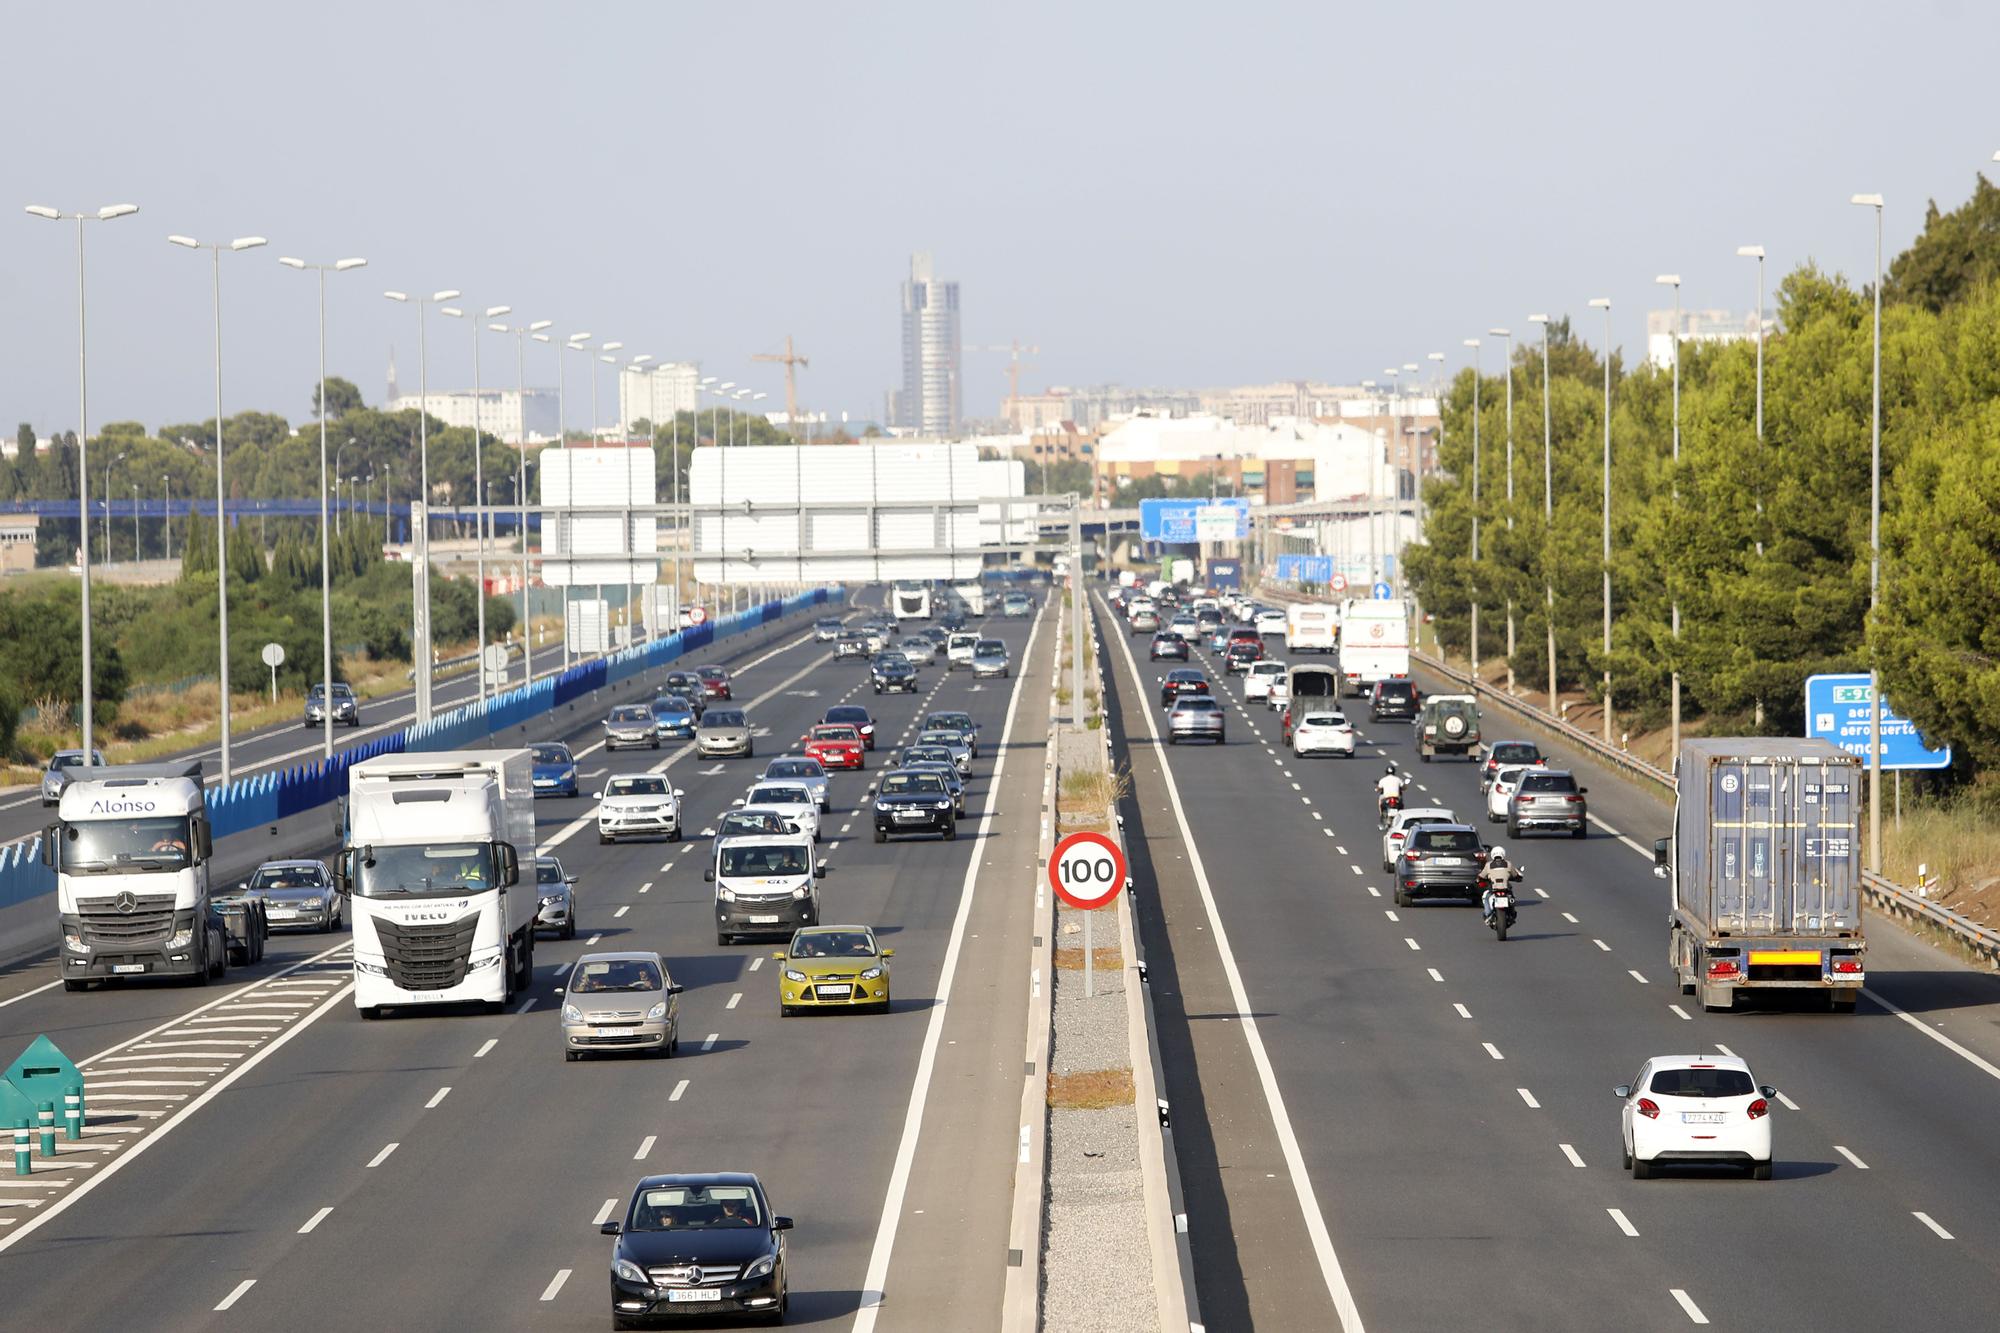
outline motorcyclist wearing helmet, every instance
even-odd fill
[[[1384,776],[1377,781],[1376,785],[1378,796],[1378,818],[1387,814],[1392,802],[1400,803],[1407,781],[1398,772],[1394,763],[1389,763]]]
[[[1490,848],[1486,860],[1479,873],[1483,919],[1489,925],[1493,916],[1493,896],[1496,888],[1509,885],[1523,878],[1523,872],[1509,862],[1505,848],[1500,846]]]

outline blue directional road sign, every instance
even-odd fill
[[[1247,538],[1249,525],[1249,500],[1244,497],[1221,497],[1211,503],[1208,499],[1144,499],[1140,501],[1141,535],[1144,540],[1173,544],[1192,544],[1203,539],[1196,529],[1201,509],[1235,510],[1236,528],[1235,539]]]
[[[1378,581],[1373,585],[1372,594],[1375,600],[1389,600],[1392,596],[1392,589],[1386,581]]]
[[[1872,696],[1870,678],[1866,673],[1812,675],[1806,681],[1807,737],[1825,739],[1866,761],[1869,748]],[[1885,769],[1942,769],[1951,765],[1951,748],[1935,749],[1928,747],[1912,722],[1896,714],[1884,700],[1881,721],[1881,767]]]

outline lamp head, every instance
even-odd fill
[[[278,261],[280,264],[295,269],[304,269],[306,265],[304,260],[294,257],[280,257]]]
[[[1593,298],[1588,301],[1588,305],[1592,308],[1607,310],[1611,309],[1612,303],[1610,298]]]
[[[365,266],[367,262],[365,258],[352,257],[337,260],[333,267],[336,272],[342,272]]]
[[[200,243],[193,238],[180,235],[169,235],[167,238],[169,243],[188,248],[200,248]]]
[[[1539,324],[1546,326],[1550,322],[1549,317],[1546,313],[1536,313],[1528,316],[1528,322]]]
[[[137,205],[127,203],[107,206],[100,208],[96,215],[99,220],[108,220],[137,213],[139,210]]]
[[[1884,205],[1883,195],[1876,193],[1863,193],[1851,195],[1850,203],[1854,205],[1872,207],[1878,210],[1882,209]]]
[[[268,244],[267,239],[260,236],[238,237],[229,243],[229,248],[233,251],[240,251],[262,247]]]
[[[1737,247],[1736,254],[1740,257],[1751,257],[1761,259],[1765,258],[1765,248],[1761,245],[1746,245]]]
[[[1681,286],[1681,277],[1677,274],[1661,274],[1656,277],[1655,281],[1657,285],[1671,286],[1677,289]]]
[[[59,211],[48,206],[28,205],[24,209],[29,214],[51,220],[59,220],[61,216]]]

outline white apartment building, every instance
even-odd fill
[[[892,422],[894,426],[932,436],[948,437],[957,434],[961,418],[960,388],[962,355],[958,283],[936,279],[931,254],[922,252],[912,256],[910,278],[901,286],[902,389],[891,397]]]
[[[700,362],[685,361],[622,367],[618,374],[619,418],[618,429],[621,436],[630,436],[634,423],[641,421],[671,421],[678,412],[694,412],[700,408]]]
[[[1752,339],[1757,333],[1757,314],[1737,314],[1727,309],[1684,310],[1681,314],[1680,340],[1684,343],[1721,343]],[[1647,359],[1656,369],[1667,370],[1673,365],[1674,345],[1674,310],[1649,310],[1647,320]],[[1766,315],[1765,328],[1768,334],[1776,325]]]
[[[411,410],[422,406],[430,417],[451,427],[472,428],[476,424],[479,430],[507,443],[552,441],[558,433],[558,398],[554,389],[527,389],[525,395],[517,389],[483,389],[476,395],[470,391],[434,390],[427,394],[410,393],[391,396],[387,411]]]

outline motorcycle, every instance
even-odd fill
[[[1497,942],[1504,942],[1508,932],[1516,923],[1517,916],[1512,882],[1522,877],[1520,870],[1516,870],[1496,884],[1488,879],[1484,897],[1485,923],[1494,931]]]
[[[1404,807],[1401,795],[1378,795],[1378,829],[1386,830],[1396,814]]]

